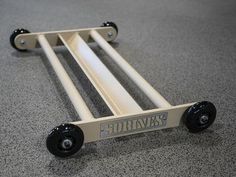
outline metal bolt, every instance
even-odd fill
[[[200,118],[199,122],[201,123],[199,124],[203,124],[202,125],[207,123],[209,119],[210,118],[206,115],[202,115]]]
[[[113,35],[113,32],[111,31],[110,30],[107,34],[110,39]]]
[[[20,41],[20,45],[25,45],[25,42],[22,38]]]
[[[64,149],[68,149],[72,147],[73,143],[71,139],[64,139],[61,144],[62,148]]]

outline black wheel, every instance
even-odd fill
[[[54,128],[49,134],[46,141],[46,145],[49,152],[56,156],[61,157],[66,157],[70,156],[74,154],[81,149],[82,146],[84,141],[84,136],[83,132],[78,126],[71,124],[63,124],[59,126]]]
[[[12,47],[19,51],[26,51],[26,49],[21,49],[16,47],[15,43],[15,39],[18,35],[27,33],[31,33],[27,30],[22,28],[20,29],[18,29],[14,30],[10,37],[10,43]]]
[[[113,22],[109,21],[104,22],[101,26],[102,27],[113,27],[116,31],[118,35],[118,29],[117,25]]]
[[[210,102],[206,101],[201,101],[203,102],[199,102],[193,105],[186,110],[183,116],[183,119],[185,124],[191,133],[196,133],[208,128],[214,121],[216,116],[216,109],[214,105]]]

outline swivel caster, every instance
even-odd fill
[[[21,34],[30,33],[28,30],[21,28],[22,29],[18,29],[14,30],[10,37],[10,43],[12,47],[19,51],[28,51],[26,49],[22,49],[18,48],[17,47],[15,44],[15,40],[17,36]],[[22,43],[24,42],[23,40]]]
[[[214,122],[216,115],[216,109],[214,105],[211,102],[205,101],[201,102],[199,102],[193,105],[186,110],[183,116],[183,119],[185,124],[189,130],[190,132],[195,133],[202,131],[205,129],[206,129]]]
[[[74,154],[81,149],[82,146],[84,141],[84,136],[83,132],[78,126],[71,124],[63,124],[59,126],[54,128],[49,134],[46,141],[46,145],[49,152],[56,156],[61,157],[66,157],[70,156]]]

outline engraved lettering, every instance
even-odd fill
[[[167,119],[168,113],[166,112],[162,113],[153,114],[145,117],[143,117],[143,116],[124,119],[112,121],[104,123],[101,124],[100,129],[100,134],[101,138],[103,138],[115,136],[129,133],[133,132],[137,132],[145,130],[153,129],[157,129],[166,126],[167,122]]]

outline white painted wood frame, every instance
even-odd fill
[[[85,142],[90,142],[115,137],[151,131],[161,129],[175,127],[179,127],[184,111],[195,103],[190,103],[181,105],[173,106],[159,93],[107,42],[113,41],[116,38],[117,34],[116,30],[111,27],[98,27],[96,28],[90,28],[70,30],[21,34],[16,37],[15,42],[17,48],[22,49],[31,49],[41,47],[46,55],[60,81],[72,103],[74,107],[81,119],[80,121],[70,122],[70,123],[80,127],[84,134]],[[97,118],[95,119],[72,81],[53,50],[53,47],[63,45],[69,50],[69,51],[75,60],[113,113],[112,116]],[[126,90],[112,73],[102,62],[86,43],[96,42],[126,74],[147,96],[158,108],[150,110],[143,110],[139,105]]]

